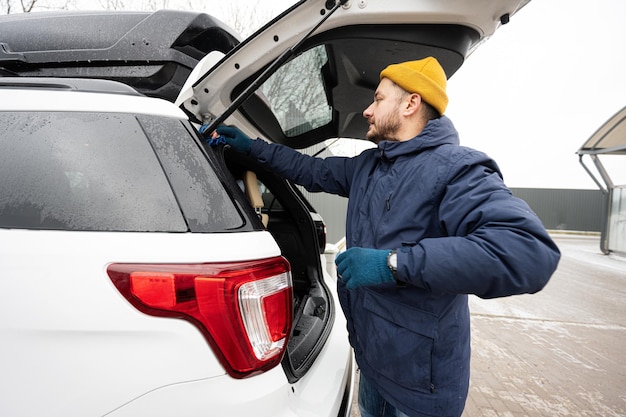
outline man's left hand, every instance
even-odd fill
[[[395,282],[393,275],[387,264],[387,258],[390,252],[389,250],[383,250],[354,247],[344,252],[340,253],[336,258],[337,271],[340,279],[345,282],[347,288],[351,289],[362,286],[368,286]]]

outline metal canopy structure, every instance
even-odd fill
[[[612,252],[626,253],[626,184],[616,185],[600,160],[600,155],[626,155],[626,105],[600,127],[582,146],[577,152],[581,164],[607,198],[607,208],[604,212],[602,221],[603,225],[601,240],[601,250],[606,254]],[[602,183],[586,164],[583,159],[586,155],[591,159],[602,181]]]
[[[625,106],[596,131],[583,145],[577,152],[581,164],[600,188],[605,191],[613,187],[613,182],[600,161],[597,155],[626,155],[626,122],[626,106]],[[585,155],[589,155],[603,179],[604,185],[600,183],[596,177],[584,163],[583,158]]]

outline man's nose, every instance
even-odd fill
[[[369,105],[363,112],[363,117],[368,118],[372,116],[372,112],[371,109],[372,105]]]

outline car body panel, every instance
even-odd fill
[[[332,417],[348,413],[352,396],[353,360],[343,317],[335,313],[326,321],[327,329],[309,366],[293,381],[282,364],[248,378],[236,379],[229,375],[203,334],[193,322],[185,319],[147,315],[135,308],[114,285],[107,271],[110,264],[184,264],[227,263],[274,258],[284,254],[272,233],[257,226],[247,224],[237,229],[210,233],[89,231],[0,228],[0,283],[2,287],[0,331],[0,368],[4,372],[0,388],[0,415],[160,415],[198,416],[210,413],[234,415],[299,415],[306,410],[316,416]],[[109,81],[2,78],[0,112],[13,114],[34,112],[97,113],[105,120],[120,120],[107,114],[152,115],[189,125],[186,116],[176,105],[164,100],[145,97],[120,84]],[[331,311],[338,311],[334,279],[322,268],[319,279],[328,293]],[[6,125],[24,135],[31,130],[10,123]],[[322,255],[316,249],[312,255],[320,265],[326,266]],[[10,146],[10,141],[2,141],[2,146]],[[239,200],[238,209],[246,209]],[[328,375],[337,375],[329,382]]]
[[[240,380],[228,377],[200,332],[189,321],[148,316],[134,309],[115,289],[106,273],[109,263],[198,263],[269,258],[281,252],[269,232],[214,234],[119,233],[12,230],[0,229],[0,241],[12,243],[3,248],[0,304],[3,316],[13,318],[1,323],[0,361],[3,375],[0,392],[13,394],[0,400],[0,415],[37,415],[44,403],[49,415],[102,415],[114,411],[113,415],[195,415],[222,410],[219,414],[248,415],[260,406],[267,406],[266,415],[283,415],[290,401],[313,402],[312,407],[323,415],[335,415],[341,396],[326,404],[346,381],[346,362],[350,362],[351,352],[347,344],[343,318],[338,319],[324,349],[313,366],[323,368],[306,374],[293,388],[316,386],[312,399],[295,396],[280,366],[256,377]],[[16,375],[29,389],[15,389],[16,379]],[[59,281],[57,268],[61,268],[63,280]],[[32,401],[30,393],[37,393],[37,401]],[[91,399],[97,391],[99,400],[95,402]],[[37,263],[31,258],[35,252],[38,256]],[[219,398],[208,394],[220,391]],[[181,399],[185,399],[186,406],[181,408]],[[329,380],[328,375],[341,376]]]
[[[199,263],[237,260],[237,254],[246,259],[276,257],[280,252],[271,236],[265,232],[238,234],[167,234],[6,230],[0,228],[0,241],[12,243],[4,248],[0,264],[2,287],[3,316],[12,316],[12,321],[2,321],[1,333],[3,342],[0,355],[4,375],[19,375],[29,382],[30,390],[11,390],[12,378],[2,378],[2,384],[7,384],[0,392],[36,392],[50,399],[38,398],[43,402],[68,408],[57,412],[67,415],[82,415],[86,411],[94,412],[93,403],[80,412],[80,401],[67,400],[60,403],[55,399],[70,396],[88,399],[90,393],[102,391],[104,401],[98,402],[102,414],[148,392],[166,385],[219,376],[226,374],[200,332],[187,321],[147,316],[133,308],[114,287],[105,270],[110,263]],[[29,405],[39,407],[38,403],[14,397],[1,400],[0,408],[15,406],[22,414]],[[85,392],[76,392],[76,380],[82,380],[80,387]],[[127,380],[123,385],[116,382],[121,378]],[[17,298],[28,302],[14,303]],[[33,254],[37,254],[37,262],[33,262]]]

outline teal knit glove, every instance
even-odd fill
[[[387,258],[390,252],[389,250],[382,250],[353,247],[344,252],[340,253],[336,258],[337,271],[340,279],[345,282],[347,288],[351,289],[362,286],[369,286],[387,283],[394,283],[395,280],[391,271],[387,265]]]
[[[224,138],[227,144],[234,150],[241,153],[247,154],[250,152],[252,141],[249,137],[236,127],[232,126],[219,126],[215,130],[220,136]]]

